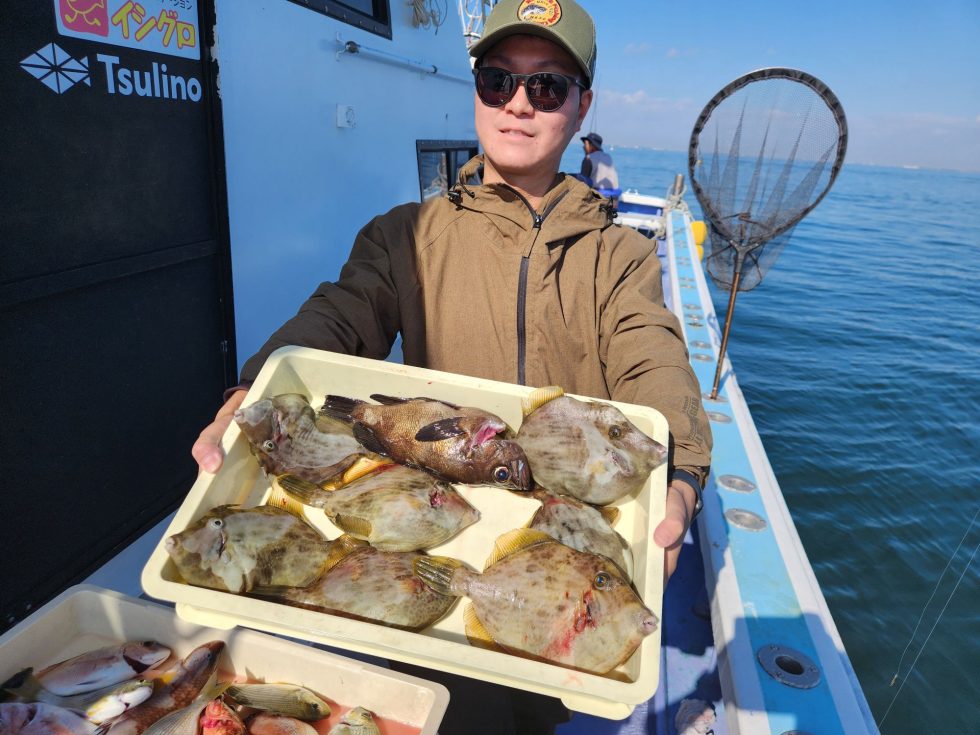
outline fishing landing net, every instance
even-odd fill
[[[749,73],[728,84],[709,101],[695,123],[689,146],[689,177],[709,227],[704,266],[716,285],[731,291],[712,397],[716,397],[737,292],[751,290],[760,284],[789,240],[795,226],[821,201],[835,180],[843,163],[847,140],[846,117],[838,99],[824,83],[805,72],[784,68],[768,68]]]

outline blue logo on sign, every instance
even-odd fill
[[[52,42],[25,59],[20,63],[23,69],[42,82],[57,94],[62,94],[76,84],[84,82],[87,86],[91,86],[87,57],[80,60],[73,58],[57,45]]]

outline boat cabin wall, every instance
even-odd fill
[[[450,13],[439,29],[412,26],[412,5],[401,0],[390,0],[391,40],[285,0],[252,1],[216,0],[216,48],[223,122],[239,368],[322,282],[336,279],[358,231],[373,217],[399,204],[421,200],[416,140],[475,141],[472,77],[455,2],[442,5]],[[438,67],[438,76],[368,52],[337,55],[345,42]],[[337,105],[353,107],[353,127],[338,127]]]

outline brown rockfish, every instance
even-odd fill
[[[388,456],[400,463],[429,471],[450,482],[494,485],[521,491],[530,490],[530,476],[524,451],[510,438],[512,432],[503,420],[491,413],[476,408],[464,407],[429,398],[397,398],[373,393],[370,397],[383,405],[378,405],[339,396],[328,396],[321,412],[352,423],[354,436],[370,451]]]
[[[443,616],[455,602],[455,597],[439,594],[421,581],[413,572],[413,562],[422,556],[419,552],[383,552],[361,541],[345,535],[338,538],[332,550],[334,556],[332,565],[316,583],[305,589],[285,589],[276,595],[277,601],[323,612],[343,615],[402,629],[419,630],[430,625]]]
[[[329,490],[290,475],[283,475],[276,479],[275,484],[290,496],[307,505],[322,509],[335,525],[354,537],[365,540],[381,551],[410,551],[429,548],[439,545],[479,519],[480,513],[458,493],[453,486],[425,472],[401,465],[388,464],[342,488]]]
[[[632,579],[633,565],[632,551],[626,541],[612,528],[620,513],[619,509],[611,506],[597,508],[567,496],[558,495],[537,487],[532,493],[542,504],[527,525],[531,528],[547,534],[559,542],[583,552],[588,552],[605,556],[617,564],[628,579]]]
[[[306,398],[298,394],[282,394],[271,398],[265,398],[236,411],[233,418],[248,439],[251,450],[267,474],[272,475],[290,473],[314,483],[335,482],[360,459],[372,459],[354,437],[348,425],[318,418]]]
[[[420,557],[415,563],[416,573],[440,594],[469,597],[472,602],[465,612],[466,633],[472,644],[487,647],[495,644],[506,651],[598,674],[605,674],[629,658],[645,637],[656,630],[658,619],[643,603],[616,565],[603,556],[577,551],[540,532],[529,529],[518,529],[500,537],[483,573],[473,572],[458,560],[447,557]]]
[[[213,682],[219,658],[224,649],[224,641],[211,641],[196,648],[161,677],[161,685],[157,687],[150,699],[126,712],[114,721],[105,735],[139,735],[166,716],[191,704],[208,684]],[[202,710],[206,703],[202,701],[200,706]]]
[[[328,560],[330,542],[306,521],[283,509],[269,505],[245,509],[235,505],[217,506],[185,530],[168,538],[165,547],[181,575],[190,584],[238,593],[248,592],[257,587],[278,586],[307,586],[320,576]]]
[[[645,434],[633,424],[614,406],[598,401],[584,401],[563,395],[560,388],[542,388],[529,395],[524,402],[525,417],[516,439],[526,454],[535,482],[553,492],[570,496],[591,504],[603,505],[611,503],[640,489],[654,469],[664,462],[667,456],[667,448]]]

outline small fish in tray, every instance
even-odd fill
[[[327,735],[380,735],[380,731],[374,719],[373,713],[362,707],[355,707],[346,713],[336,725],[329,731]]]
[[[527,527],[543,532],[564,544],[580,551],[603,555],[616,563],[628,579],[632,579],[633,567],[632,551],[624,538],[612,528],[620,514],[619,509],[611,506],[597,508],[567,496],[557,495],[538,487],[532,493],[534,497],[542,502],[542,507],[535,512]]]
[[[473,645],[492,648],[498,646],[504,651],[604,675],[629,658],[645,637],[657,629],[658,619],[643,603],[619,569],[606,557],[577,551],[540,532],[529,529],[519,529],[500,536],[482,574],[470,570],[458,559],[422,556],[415,562],[416,573],[442,595],[468,596],[472,602],[465,611],[466,634]]]
[[[345,534],[335,541],[331,549],[333,557],[327,571],[316,583],[305,589],[285,588],[274,595],[277,601],[327,613],[339,614],[388,626],[410,630],[420,630],[434,623],[455,604],[455,597],[437,593],[413,574],[413,563],[423,555],[418,552],[384,552]]]
[[[234,412],[234,419],[248,440],[251,450],[267,474],[274,475],[290,473],[314,483],[332,483],[343,484],[380,463],[380,458],[370,455],[353,436],[349,425],[323,417],[318,417],[306,398],[299,394],[282,394],[274,397],[262,399]]]
[[[197,735],[200,728],[203,712],[221,693],[228,685],[217,681],[217,672],[214,672],[194,699],[188,704],[168,712],[156,720],[142,731],[144,735]],[[233,731],[226,733],[216,732],[212,735],[242,735]],[[225,720],[220,724],[226,726],[234,726],[233,720]]]
[[[320,720],[331,716],[331,709],[328,703],[307,688],[298,685],[281,683],[243,683],[239,684],[231,684],[225,693],[238,704],[309,722]]]
[[[73,712],[50,704],[38,703],[0,702],[0,734],[5,735],[93,735],[98,732],[98,726]]]
[[[245,725],[237,713],[220,698],[216,698],[208,703],[201,714],[199,722],[200,730],[200,735],[245,735]]]
[[[37,677],[33,675],[32,669],[28,668],[15,675],[1,685],[3,699],[28,703],[40,702],[69,710],[84,717],[91,722],[98,724],[115,717],[147,700],[152,695],[154,686],[152,681],[145,679],[135,679],[112,684],[99,689],[69,696],[58,696],[43,687]]]
[[[389,464],[341,488],[329,490],[291,475],[280,476],[274,482],[277,488],[303,504],[322,509],[335,525],[354,537],[367,541],[381,551],[410,551],[430,548],[441,544],[478,520],[481,515],[452,486],[428,473],[401,465]]]
[[[249,592],[257,587],[306,586],[314,582],[322,573],[328,560],[330,543],[319,531],[302,519],[286,510],[270,505],[245,509],[235,505],[223,505],[215,508],[185,530],[168,538],[165,543],[166,549],[181,575],[189,584],[238,593]]]
[[[278,715],[266,712],[260,712],[247,719],[247,731],[249,735],[318,735],[318,731],[309,724],[298,719],[282,715]]]
[[[194,714],[195,719],[209,700],[218,696],[220,689],[214,691],[218,659],[224,649],[224,641],[212,641],[196,648],[162,676],[162,683],[147,701],[116,718],[106,731],[106,735],[139,735],[144,732],[150,735],[165,735],[180,731],[172,729],[175,719],[184,718],[186,707],[200,703],[199,707]]]
[[[494,485],[518,491],[529,491],[531,481],[525,452],[509,438],[513,434],[504,421],[494,414],[476,408],[464,407],[428,398],[402,398],[371,394],[381,405],[339,396],[328,395],[321,412],[352,424],[354,436],[370,451],[388,456],[400,463],[429,471],[450,482]]]
[[[48,667],[36,674],[37,680],[47,691],[59,696],[70,696],[86,693],[125,681],[154,668],[166,660],[172,652],[169,648],[154,641],[130,642],[92,650]]]
[[[534,391],[521,402],[525,417],[515,438],[526,454],[535,483],[554,492],[570,496],[591,504],[606,505],[639,490],[649,477],[650,472],[666,460],[668,449],[645,434],[633,424],[614,406],[598,401],[583,401],[564,395],[560,387],[546,387]]]

